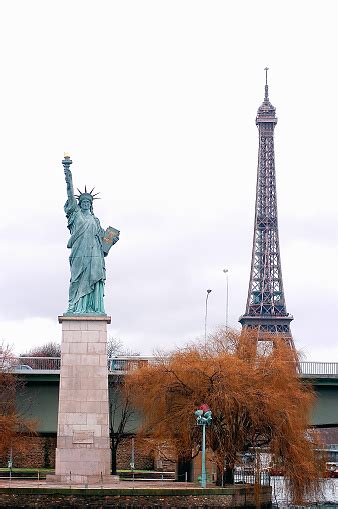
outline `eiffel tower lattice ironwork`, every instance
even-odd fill
[[[294,347],[290,326],[293,317],[287,312],[286,308],[282,277],[278,229],[274,142],[274,129],[277,123],[276,110],[269,101],[268,92],[267,74],[268,68],[266,68],[266,79],[264,100],[257,113],[256,122],[259,132],[259,142],[255,218],[251,270],[248,295],[245,313],[239,320],[244,328],[257,329],[258,339],[263,340],[265,335],[281,334],[292,348]]]

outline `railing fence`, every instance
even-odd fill
[[[10,369],[15,372],[28,373],[32,370],[37,371],[45,370],[46,371],[60,371],[61,359],[57,357],[14,357],[9,360]],[[107,359],[108,370],[112,373],[120,374],[132,371],[140,367],[156,364],[164,360],[154,356],[115,356]],[[338,362],[320,362],[302,361],[297,365],[301,376],[309,377],[314,376],[338,376]]]

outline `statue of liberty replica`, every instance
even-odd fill
[[[55,471],[55,475],[50,475],[49,480],[56,483],[77,484],[115,482],[110,473],[109,407],[107,347],[107,324],[111,323],[111,317],[105,314],[103,299],[105,279],[105,257],[111,248],[119,239],[119,231],[109,226],[105,232],[93,211],[93,202],[96,195],[85,187],[84,191],[75,196],[70,166],[73,162],[66,153],[62,162],[67,188],[67,200],[64,207],[70,232],[70,237],[67,246],[70,250],[70,265],[71,275],[69,291],[69,303],[67,312],[59,316],[58,320],[62,327],[61,362],[59,392],[58,426]]]
[[[88,192],[86,186],[84,192],[79,191],[79,195],[74,195],[72,176],[70,168],[72,162],[69,155],[65,154],[63,162],[68,198],[64,207],[71,236],[67,245],[71,252],[69,259],[70,263],[71,277],[69,291],[69,302],[67,314],[105,314],[103,298],[106,275],[104,257],[108,254],[110,247],[119,240],[119,231],[110,226],[106,231],[101,228],[100,221],[93,213],[93,201],[98,193],[92,194],[94,189]]]

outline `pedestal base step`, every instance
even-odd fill
[[[97,484],[99,485],[105,483],[105,484],[110,483],[115,483],[120,481],[119,475],[79,475],[71,473],[67,474],[53,475],[51,474],[46,476],[46,481],[50,483],[57,484],[65,484],[69,485],[76,484]]]

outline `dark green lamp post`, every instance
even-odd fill
[[[212,413],[207,404],[202,404],[195,412],[197,419],[197,425],[202,426],[202,464],[201,487],[206,489],[206,484],[207,480],[206,475],[206,432],[205,430],[206,426],[211,425],[212,421]]]

